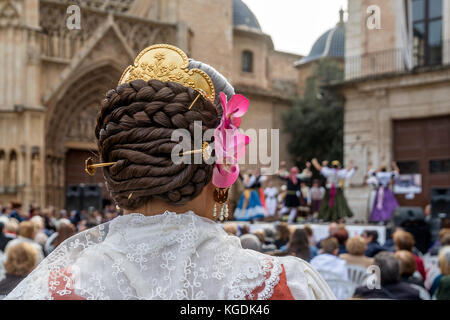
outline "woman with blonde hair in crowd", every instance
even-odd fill
[[[19,243],[28,243],[36,249],[38,256],[38,264],[44,259],[43,249],[41,245],[34,240],[36,235],[36,228],[34,223],[30,221],[24,221],[19,224],[19,230],[17,238],[10,241],[6,246],[5,251],[7,251],[9,247],[13,246]]]
[[[37,243],[38,243],[43,247],[44,247],[46,242],[48,239],[48,237],[44,231],[44,219],[40,216],[34,216],[29,220],[34,223],[36,228],[36,235],[34,239]]]
[[[6,251],[7,255],[7,259],[4,265],[6,276],[0,283],[0,298],[2,298],[10,293],[37,265],[38,259],[38,253],[32,245],[28,243],[23,242],[10,246]]]
[[[346,243],[346,247],[347,253],[342,253],[339,257],[344,260],[350,265],[359,265],[365,268],[367,268],[372,265],[374,262],[373,258],[365,257],[365,253],[367,246],[364,239],[360,236],[356,236],[349,239]]]
[[[19,223],[17,219],[13,218],[9,218],[8,222],[5,225],[5,234],[11,236],[15,238],[17,236],[19,229]]]
[[[230,222],[229,223],[225,223],[223,226],[224,231],[228,234],[230,235],[237,236],[238,232],[238,227],[236,223]]]

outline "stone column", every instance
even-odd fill
[[[10,0],[3,4],[0,9],[2,18],[0,22],[0,72],[0,111],[0,117],[11,124],[11,128],[17,128],[15,133],[13,129],[5,131],[8,137],[0,141],[0,149],[17,151],[17,181],[16,185],[18,192],[14,195],[9,195],[10,200],[19,200],[23,203],[23,207],[26,211],[33,200],[33,192],[31,185],[31,144],[36,143],[42,150],[44,137],[43,125],[39,126],[32,125],[33,114],[35,110],[43,111],[40,105],[41,99],[40,84],[40,51],[38,38],[39,28],[39,0]]]

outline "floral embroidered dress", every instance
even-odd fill
[[[334,295],[319,274],[306,261],[293,257],[273,257],[242,248],[237,237],[227,235],[220,225],[210,220],[198,216],[192,212],[181,214],[167,212],[160,215],[149,217],[138,214],[125,215],[69,238],[58,247],[24,280],[8,295],[6,299],[184,299],[217,299],[221,300],[248,299],[335,299]]]

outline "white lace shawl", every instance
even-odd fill
[[[300,299],[334,299],[333,295],[318,273],[307,263],[297,258],[276,258],[242,248],[237,237],[227,235],[219,224],[196,215],[192,212],[181,214],[167,212],[161,215],[149,217],[139,214],[129,214],[76,235],[61,244],[24,280],[8,295],[5,299],[52,299],[59,296],[62,298],[72,293],[86,299],[209,299],[230,300],[250,298],[255,299],[268,299],[272,296],[274,288],[278,283],[284,266],[288,280],[288,284],[294,297]],[[65,272],[70,269],[70,276]]]

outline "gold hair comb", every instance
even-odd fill
[[[179,83],[184,86],[189,87],[200,93],[203,97],[214,102],[215,98],[215,91],[213,82],[205,72],[199,69],[188,69],[189,61],[187,55],[180,49],[174,46],[166,44],[157,44],[144,49],[137,57],[133,66],[129,66],[124,72],[118,85],[140,79],[147,81],[155,79],[164,82],[170,81]]]
[[[93,159],[91,157],[85,160],[85,170],[89,175],[94,176],[97,168],[111,166],[117,163],[118,162],[101,163],[95,164]]]

